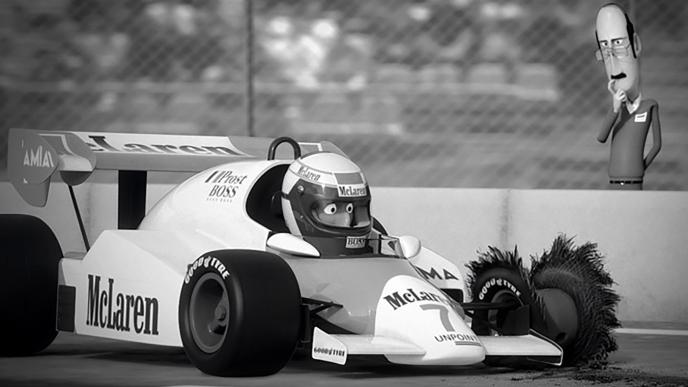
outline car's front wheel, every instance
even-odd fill
[[[492,247],[477,260],[469,263],[469,285],[475,301],[493,304],[495,308],[475,311],[472,328],[479,335],[503,334],[507,335],[524,334],[531,328],[556,342],[563,350],[563,364],[571,366],[605,361],[609,353],[618,349],[611,331],[620,325],[614,313],[619,297],[611,288],[613,281],[604,266],[595,244],[587,243],[576,248],[570,239],[560,235],[553,243],[552,248],[541,256],[532,258],[530,271],[525,267],[517,251],[505,252]],[[527,321],[530,326],[522,326]]]
[[[220,250],[205,254],[190,265],[182,287],[179,308],[179,326],[184,349],[191,362],[203,372],[218,376],[251,376],[268,375],[279,371],[291,357],[299,339],[301,307],[300,291],[295,276],[286,262],[278,256],[264,252],[244,250]]]
[[[605,361],[609,353],[617,349],[617,345],[611,330],[620,326],[614,311],[620,298],[611,288],[613,281],[610,275],[604,268],[601,255],[597,251],[595,244],[588,243],[575,247],[570,240],[560,237],[553,244],[552,248],[531,265],[531,278],[539,296],[545,305],[550,328],[547,334],[564,349],[564,364],[570,365]]]

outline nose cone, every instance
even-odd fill
[[[415,344],[427,352],[423,355],[388,355],[387,359],[394,363],[428,365],[467,365],[482,362],[485,357],[485,350],[478,338],[466,324],[454,308],[454,303],[438,289],[420,278],[401,275],[389,280],[385,286],[377,306],[375,325],[375,335],[395,338]]]

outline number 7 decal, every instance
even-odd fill
[[[449,312],[446,306],[435,304],[425,304],[420,306],[420,308],[425,311],[432,310],[438,310],[439,312],[440,319],[446,331],[451,332],[455,331],[449,319]]]

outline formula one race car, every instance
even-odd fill
[[[370,215],[370,190],[362,171],[330,142],[298,143],[291,138],[214,137],[72,132],[48,132],[12,129],[9,136],[8,170],[11,182],[28,204],[45,206],[52,176],[58,171],[69,189],[87,252],[63,254],[55,235],[43,221],[29,215],[0,215],[1,268],[5,278],[0,283],[0,352],[6,356],[38,353],[52,342],[58,330],[127,341],[183,347],[190,361],[205,373],[216,375],[265,375],[280,371],[297,349],[308,350],[312,358],[344,365],[351,355],[382,355],[392,363],[419,365],[468,365],[483,362],[514,365],[543,364],[560,365],[602,360],[617,347],[609,330],[619,325],[613,312],[619,297],[609,289],[612,283],[592,243],[576,248],[564,237],[558,238],[548,252],[526,269],[516,251],[504,252],[491,247],[469,266],[466,281],[456,265],[421,245],[417,237],[389,235],[381,223]],[[84,182],[96,170],[118,170],[118,229],[103,231],[90,246],[72,187]],[[147,171],[198,172],[172,190],[146,213]]]

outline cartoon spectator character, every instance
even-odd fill
[[[316,152],[304,155],[292,162],[285,174],[282,187],[282,210],[287,226],[292,234],[301,236],[316,247],[325,256],[350,255],[366,254],[372,251],[368,243],[372,230],[372,224],[370,212],[370,202],[371,198],[367,181],[360,168],[348,158],[332,152]]]
[[[596,56],[598,61],[603,61],[608,79],[607,87],[612,96],[612,108],[606,116],[597,137],[600,142],[605,143],[611,133],[611,147],[608,171],[610,187],[614,189],[633,190],[641,190],[645,171],[655,159],[661,148],[661,132],[657,102],[652,99],[644,99],[640,90],[639,57],[641,50],[641,42],[628,16],[619,5],[610,2],[599,9],[596,20],[596,37],[598,45]],[[653,143],[648,155],[644,155],[645,145],[650,125],[652,128]]]

